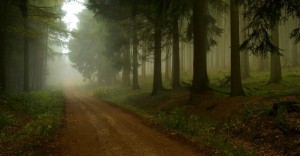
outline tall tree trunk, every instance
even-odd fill
[[[165,81],[169,82],[170,80],[170,73],[169,75],[170,71],[170,55],[171,51],[170,53],[170,48],[168,45],[166,48],[166,54],[165,69]]]
[[[194,50],[193,71],[193,91],[196,93],[200,93],[204,91],[209,90],[209,82],[207,72],[207,24],[206,20],[207,10],[207,0],[194,0],[193,9],[193,17],[194,39]]]
[[[249,53],[248,51],[245,51],[241,52],[241,60],[240,58],[241,66],[241,75],[242,79],[246,79],[246,78],[250,77],[250,70],[249,57]],[[242,7],[241,12],[239,17],[240,17],[239,23],[242,25],[240,25],[240,29],[238,30],[243,30],[246,25],[246,22],[243,16],[244,9]],[[244,40],[246,36],[246,33],[243,31],[244,32],[240,33],[240,42]]]
[[[23,90],[25,92],[29,92],[29,59],[29,40],[28,35],[25,31],[24,35],[24,67]],[[28,0],[24,0],[20,2],[19,7],[22,13],[24,28],[26,32],[27,31],[29,30],[28,15],[28,10],[27,6],[28,4]]]
[[[0,92],[3,92],[7,90],[6,81],[6,16],[8,1],[4,1],[1,6],[0,8],[1,12],[0,13]]]
[[[146,77],[146,71],[147,67],[146,58],[146,51],[147,50],[143,49],[142,54],[142,78],[145,79]]]
[[[281,67],[281,63],[280,56],[279,54],[271,54],[271,74],[269,84],[280,83],[282,79]],[[275,26],[272,32],[272,41],[274,45],[278,47],[279,45],[279,33],[278,26],[279,25]]]
[[[46,84],[46,79],[47,69],[48,53],[48,43],[49,29],[47,25],[45,29],[46,33],[45,38],[45,43],[43,53],[43,66],[42,73],[43,71],[42,75],[43,73],[42,85],[42,89],[45,88]]]
[[[180,66],[179,49],[179,33],[178,18],[177,18],[173,20],[175,21],[174,22],[173,26],[174,26],[172,37],[173,37],[173,46],[172,69],[172,88],[175,89],[180,87]]]
[[[137,30],[136,21],[136,5],[135,1],[137,0],[133,0],[133,4],[134,4],[132,8],[132,40],[133,49],[133,53],[132,57],[133,57],[132,61],[133,75],[132,89],[140,89],[140,88],[138,80],[138,48]]]
[[[299,64],[298,61],[298,51],[297,44],[294,44],[292,50],[292,54],[293,58],[292,56],[293,60],[292,63],[293,67],[295,67]]]
[[[127,87],[128,86],[130,86],[130,63],[131,65],[130,60],[130,47],[127,43],[124,47],[123,52],[123,60],[122,79],[123,85]]]
[[[6,56],[6,48],[5,43],[6,39],[6,35],[5,31],[1,28],[0,29],[0,92],[2,92],[6,91],[6,58],[5,60]]]
[[[241,62],[240,60],[241,64],[241,75],[242,79],[245,79],[250,77],[250,71],[249,56],[249,52],[242,52],[241,55],[241,60],[240,58]]]
[[[298,46],[297,48],[298,44],[297,46],[298,43],[294,43],[293,45],[292,52],[292,57],[293,61],[292,59],[292,64],[295,68],[298,64],[299,66],[298,57]],[[298,26],[299,22],[298,20],[294,19],[292,21],[293,28],[296,28]]]
[[[164,90],[164,89],[162,81],[162,77],[161,60],[161,50],[162,32],[161,28],[162,22],[161,16],[162,10],[162,3],[164,2],[161,2],[159,8],[158,7],[158,12],[155,19],[154,23],[155,27],[154,41],[155,46],[154,55],[154,70],[153,83],[152,94],[150,95],[156,95],[159,90]]]
[[[25,92],[29,92],[30,89],[29,88],[30,83],[29,78],[29,39],[27,35],[29,34],[24,34],[24,74],[23,91]],[[24,18],[24,26],[25,30],[28,30],[29,29],[28,24],[27,18]]]
[[[243,87],[242,89],[241,77],[240,60],[239,41],[239,10],[238,5],[237,5],[235,0],[230,0],[230,5],[231,5],[230,9],[231,23],[231,94],[229,95],[234,96],[243,96],[244,94]]]

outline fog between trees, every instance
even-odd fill
[[[223,1],[212,0],[208,1],[187,1],[173,0],[161,1],[151,0],[147,1],[125,0],[96,1],[92,0],[86,1],[87,9],[79,14],[80,23],[77,30],[69,33],[60,19],[64,13],[60,9],[64,1],[41,1],[37,2],[29,0],[20,2],[11,0],[12,1],[1,1],[1,65],[1,91],[26,91],[43,89],[46,84],[46,77],[53,78],[48,62],[63,48],[54,48],[68,46],[71,51],[68,55],[74,67],[81,73],[85,80],[106,86],[117,84],[125,86],[130,86],[134,89],[140,88],[140,83],[148,78],[153,79],[152,95],[166,88],[168,83],[174,89],[182,86],[181,81],[191,82],[191,87],[197,94],[210,89],[209,73],[221,72],[225,75],[231,75],[232,96],[243,95],[241,80],[250,76],[252,71],[268,71],[270,75],[270,83],[276,83],[281,81],[281,67],[297,66],[299,62],[298,47],[294,39],[299,40],[299,13],[296,9],[299,5],[297,1],[277,2],[253,3],[243,0],[238,1],[239,5],[230,5],[229,0]],[[73,36],[68,44],[63,38],[69,35]],[[275,13],[271,16],[270,10],[276,8]],[[258,8],[253,10],[253,4]],[[253,17],[258,18],[252,22]],[[267,6],[264,10],[258,10]],[[263,16],[257,16],[259,12]],[[231,4],[236,2],[231,0]],[[238,45],[242,45],[241,50]],[[48,82],[53,82],[50,78]]]

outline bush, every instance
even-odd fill
[[[101,98],[107,98],[112,97],[113,93],[111,89],[107,88],[101,88],[97,89],[94,93],[95,96]]]

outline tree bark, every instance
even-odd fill
[[[133,72],[133,76],[132,89],[140,89],[139,83],[138,80],[138,48],[137,30],[136,21],[136,11],[135,0],[133,0],[132,15],[132,25],[133,23],[132,32],[132,39],[133,51],[132,60],[133,60],[132,64]]]
[[[174,27],[172,36],[173,38],[173,46],[172,69],[172,88],[175,89],[179,88],[181,87],[180,82],[180,66],[179,49],[179,33],[178,18],[174,19]]]
[[[241,54],[241,60],[240,58],[241,66],[241,75],[242,79],[246,79],[246,78],[250,77],[250,71],[249,56],[249,52],[247,51],[242,51]],[[246,24],[246,22],[244,18],[242,12],[243,14],[244,10],[242,7],[241,12],[239,15],[240,18],[239,23],[241,24],[240,26],[240,30],[243,30],[245,28]],[[246,33],[243,31],[244,32],[240,33],[240,42],[244,40],[246,36]]]
[[[147,50],[143,49],[142,54],[142,78],[145,79],[146,77],[147,62],[146,61],[146,51]]]
[[[193,11],[193,16],[194,38],[194,50],[193,71],[193,82],[192,86],[194,93],[200,93],[209,90],[209,82],[207,72],[207,23],[206,19],[207,11],[207,0],[194,0]]]
[[[0,23],[0,92],[4,92],[7,90],[6,81],[6,14],[8,1],[4,1],[1,6]]]
[[[242,52],[241,55],[241,75],[242,79],[245,79],[250,77],[250,71],[249,56],[249,52]]]
[[[165,58],[166,56],[165,67],[165,81],[169,82],[170,80],[170,73],[169,75],[170,71],[170,55],[171,51],[170,53],[170,47],[168,46],[166,47],[166,51]]]
[[[156,95],[159,90],[164,90],[164,88],[162,83],[162,79],[161,60],[161,50],[162,32],[161,28],[162,22],[161,16],[162,10],[162,3],[164,2],[161,2],[159,7],[158,10],[158,12],[155,18],[154,25],[155,29],[154,40],[155,44],[154,57],[154,70],[153,83],[152,94],[150,95]]]
[[[298,46],[297,48],[298,44],[297,46],[298,43],[294,43],[293,41],[292,56],[292,63],[293,67],[297,67],[295,66],[299,65],[298,58]],[[293,19],[292,23],[293,27],[294,28],[296,28],[297,27],[299,23],[298,20]]]
[[[234,96],[243,96],[244,94],[244,92],[242,86],[241,78],[240,59],[239,40],[239,10],[238,5],[237,5],[235,0],[230,0],[230,5],[231,5],[230,9],[231,23],[231,94],[229,95]]]
[[[123,86],[130,86],[130,47],[128,44],[124,46],[123,53],[123,65],[122,76]]]
[[[24,34],[24,63],[23,61],[24,65],[24,74],[23,91],[25,92],[29,92],[30,88],[29,87],[30,84],[29,79],[29,39],[27,35],[28,34]],[[28,17],[24,18],[24,26],[25,30],[26,30],[30,29],[28,27],[28,23],[27,18]]]
[[[23,87],[23,91],[25,92],[29,92],[29,84],[30,86],[29,77],[29,41],[28,34],[25,32],[24,35],[24,59],[23,57],[24,61],[24,70]],[[28,14],[28,10],[27,6],[28,4],[28,0],[24,0],[20,2],[19,7],[22,13],[23,21],[24,19],[23,23],[25,31],[29,31]]]
[[[278,54],[271,54],[271,72],[269,84],[281,83],[280,82],[282,81],[281,64],[280,55]],[[279,45],[279,33],[278,26],[279,25],[275,26],[272,32],[272,41],[274,45],[278,47]]]
[[[2,28],[0,28],[1,29],[0,32],[0,92],[2,92],[6,91],[6,58],[5,60],[6,56],[6,51],[5,40],[6,34]]]

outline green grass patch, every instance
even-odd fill
[[[180,108],[176,108],[169,112],[159,112],[156,116],[155,120],[158,124],[163,126],[169,130],[174,131],[179,134],[193,141],[198,142],[214,149],[216,154],[233,155],[255,155],[254,152],[246,150],[233,144],[228,138],[227,140],[226,131],[224,128],[227,124],[227,122],[220,123],[212,120],[203,116],[189,115],[184,109]]]
[[[235,135],[241,134],[243,138],[250,137],[256,138],[264,131],[257,128],[263,124],[270,125],[268,114],[272,108],[270,104],[260,104],[252,105],[248,104],[242,107],[241,112],[221,121],[216,121],[204,116],[192,114],[193,106],[187,105],[187,98],[189,92],[187,88],[176,92],[169,91],[161,92],[155,96],[150,96],[152,87],[149,79],[143,82],[140,90],[133,90],[129,87],[99,88],[95,90],[94,95],[99,98],[112,102],[120,106],[131,110],[142,116],[146,115],[151,117],[155,123],[161,125],[167,129],[191,140],[208,146],[213,148],[217,154],[226,155],[255,155],[254,148],[250,148],[246,145],[242,145],[235,140]],[[299,73],[300,69],[296,68],[283,69],[283,81],[279,84],[274,84],[268,85],[269,77],[269,72],[251,72],[251,76],[243,81],[243,86],[247,96],[255,98],[260,98],[279,97],[285,95],[296,95],[300,94],[300,77]],[[217,96],[226,96],[230,93],[229,72],[218,71],[210,74],[210,84],[214,91],[211,97],[205,97],[204,100],[210,100]],[[182,80],[186,82],[190,81],[191,77],[187,75],[183,75]],[[213,105],[207,108],[214,109]],[[250,123],[248,125],[242,123],[244,122]],[[251,125],[251,132],[248,126]],[[271,129],[268,131],[275,131]],[[234,130],[234,133],[230,132]]]
[[[0,111],[0,120],[1,124],[0,135],[0,152],[10,154],[21,154],[24,152],[29,151],[34,147],[42,144],[48,138],[54,135],[57,130],[59,129],[63,115],[63,104],[64,100],[62,92],[49,92],[46,91],[42,92],[24,93],[20,94],[3,96],[1,100],[6,102],[0,105],[2,111]]]
[[[265,97],[285,95],[296,94],[300,94],[300,79],[299,68],[283,68],[282,71],[282,82],[278,84],[268,84],[270,76],[270,72],[256,72],[252,71],[249,78],[242,80],[243,87],[246,95],[249,96],[258,96]],[[215,90],[220,93],[230,93],[230,73],[220,71],[218,72],[210,73],[210,80],[211,87]]]

